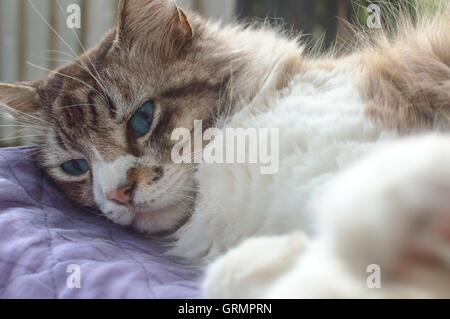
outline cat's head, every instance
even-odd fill
[[[26,83],[0,84],[0,100],[11,108],[21,121],[29,124],[39,149],[36,155],[37,162],[70,198],[84,206],[99,208],[104,215],[119,224],[133,225],[139,229],[153,233],[170,230],[181,224],[188,216],[195,194],[195,186],[193,181],[194,167],[173,162],[171,156],[172,148],[178,142],[171,140],[173,130],[180,127],[193,130],[195,120],[203,120],[203,130],[211,125],[222,100],[229,99],[223,96],[230,76],[230,54],[227,47],[214,39],[214,34],[200,18],[189,13],[189,17],[170,0],[129,0],[120,2],[116,28],[107,34],[100,44],[71,63],[48,74],[46,78]]]

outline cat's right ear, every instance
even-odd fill
[[[194,37],[194,31],[186,15],[181,8],[179,8],[173,0],[119,0],[117,19],[115,45],[121,48],[137,47],[144,50],[150,50],[168,57],[179,52],[182,47]]]
[[[15,115],[19,115],[25,113],[31,113],[37,110],[38,106],[39,99],[39,95],[37,89],[28,83],[0,83],[0,109],[3,108]]]

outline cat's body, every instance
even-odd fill
[[[364,52],[330,63],[303,61],[302,67],[285,88],[278,89],[276,83],[278,69],[274,69],[256,98],[228,120],[225,127],[246,128],[280,128],[280,169],[275,175],[261,175],[259,166],[243,164],[203,164],[195,175],[200,190],[192,218],[176,232],[176,244],[170,253],[188,260],[210,262],[220,257],[209,269],[204,286],[207,295],[218,298],[341,297],[435,297],[450,296],[450,271],[447,266],[430,269],[403,256],[400,251],[410,243],[413,247],[423,233],[416,229],[427,215],[436,221],[449,222],[450,202],[446,197],[450,190],[450,170],[444,167],[450,160],[450,140],[435,136],[426,138],[420,137],[431,130],[436,133],[448,131],[448,117],[438,116],[434,120],[411,113],[411,124],[396,118],[402,106],[392,105],[387,122],[379,119],[379,108],[374,110],[370,100],[365,99],[364,83],[368,75],[363,61],[367,58]],[[380,266],[387,278],[396,272],[402,273],[401,280],[386,284],[383,290],[370,289],[366,281],[373,264]],[[446,63],[440,75],[449,78],[449,53],[440,60],[431,54],[421,62],[433,64]],[[437,259],[448,260],[448,242],[441,238],[441,244],[435,243]],[[416,86],[403,94],[417,93],[424,86],[417,80]],[[448,112],[450,100],[444,100],[442,112]],[[404,57],[403,63],[418,59],[412,55]],[[434,215],[423,207],[434,207],[439,211]],[[368,163],[361,170],[355,165],[363,160]],[[376,209],[392,216],[384,215],[378,221]],[[279,61],[277,67],[281,68],[292,61]],[[340,199],[348,210],[339,211]],[[420,100],[412,100],[408,107],[413,108]],[[341,245],[349,250],[346,255],[340,251]],[[359,249],[367,249],[366,256]],[[410,52],[416,48],[404,48]]]
[[[279,235],[301,230],[311,235],[316,233],[317,219],[311,201],[331,178],[359,160],[375,146],[399,135],[378,127],[365,115],[363,102],[356,92],[356,75],[351,65],[347,64],[330,71],[314,67],[299,74],[283,90],[274,90],[273,83],[267,83],[268,88],[241,111],[235,114],[227,123],[226,127],[245,128],[276,128],[280,129],[279,144],[279,171],[275,174],[261,175],[260,165],[236,164],[203,164],[196,175],[200,195],[197,199],[195,211],[188,223],[177,232],[177,245],[171,253],[196,260],[200,258],[213,259],[250,236]]]
[[[98,48],[46,79],[30,84],[0,86],[0,96],[15,109],[36,114],[53,124],[45,130],[39,142],[44,151],[36,156],[39,162],[71,198],[87,206],[97,206],[112,221],[151,233],[174,231],[169,237],[174,240],[169,254],[197,263],[210,264],[204,286],[206,297],[441,297],[450,295],[449,247],[450,209],[450,140],[446,135],[450,127],[450,59],[449,10],[443,5],[440,14],[422,20],[415,26],[405,23],[391,40],[383,35],[343,58],[317,58],[305,55],[297,40],[286,38],[271,30],[255,30],[237,26],[223,27],[179,10],[169,1],[130,0],[121,2],[117,29],[110,33]],[[171,132],[179,126],[193,130],[193,120],[202,120],[206,128],[279,129],[279,170],[274,174],[262,175],[259,164],[218,164],[182,165],[171,162]],[[366,286],[367,267],[375,263],[383,269],[383,290],[371,290]],[[91,106],[88,113],[84,108],[68,111],[66,107],[82,102]],[[105,109],[91,108],[105,103]]]

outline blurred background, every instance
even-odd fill
[[[18,81],[35,79],[41,77],[49,70],[72,59],[77,54],[99,41],[104,33],[114,25],[117,0],[0,0],[0,81]],[[310,44],[319,43],[315,48],[325,49],[338,37],[345,38],[345,21],[357,19],[365,22],[367,15],[366,6],[377,1],[353,0],[177,0],[180,6],[196,10],[208,17],[221,19],[225,22],[238,20],[262,22],[268,18],[276,23],[282,22],[288,30],[296,32],[301,31]],[[16,130],[5,115],[0,115],[0,147],[15,145],[22,143]],[[81,29],[68,29],[66,22],[69,15],[66,10],[73,4],[79,5],[81,16]]]

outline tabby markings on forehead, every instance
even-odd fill
[[[166,91],[162,93],[162,97],[169,98],[175,98],[180,97],[191,94],[196,94],[200,93],[204,91],[211,91],[216,92],[220,91],[222,84],[228,82],[226,81],[212,85],[206,81],[193,81],[178,88],[173,88]]]

